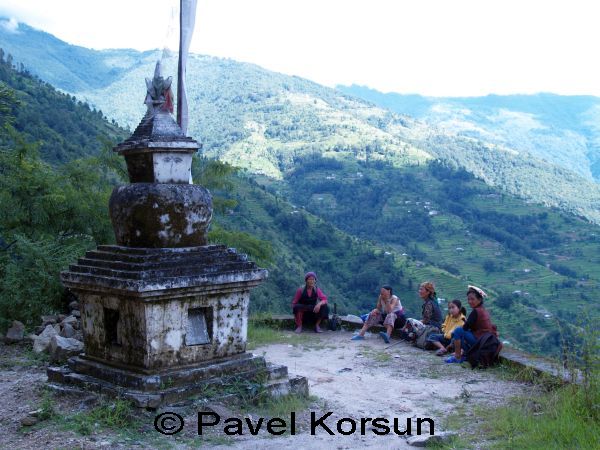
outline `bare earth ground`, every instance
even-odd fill
[[[263,354],[270,362],[287,365],[290,373],[306,376],[309,380],[310,394],[315,397],[308,410],[298,411],[296,435],[271,436],[263,430],[256,436],[251,436],[245,427],[245,435],[230,437],[223,434],[221,425],[202,437],[197,435],[196,411],[211,401],[201,400],[195,404],[163,408],[181,414],[185,419],[185,429],[176,436],[163,436],[154,430],[153,421],[157,412],[137,411],[135,424],[118,432],[96,424],[84,435],[73,426],[75,415],[83,416],[99,403],[93,396],[51,395],[56,415],[31,427],[22,427],[19,420],[50,396],[44,391],[46,363],[34,360],[26,345],[12,346],[0,345],[0,448],[23,449],[58,448],[192,448],[224,445],[229,448],[253,449],[259,446],[261,450],[286,448],[393,449],[414,448],[407,444],[406,439],[392,433],[386,436],[376,436],[367,425],[365,435],[361,437],[360,428],[354,435],[344,436],[337,433],[336,423],[339,418],[352,417],[360,424],[360,418],[399,418],[401,431],[406,427],[406,419],[431,418],[435,423],[435,432],[443,431],[448,417],[461,417],[460,424],[478,420],[471,411],[476,404],[491,407],[505,403],[512,397],[526,394],[532,389],[530,385],[502,379],[497,370],[472,370],[466,366],[444,364],[443,359],[402,342],[386,350],[386,345],[375,335],[367,335],[366,341],[350,342],[351,332],[341,331],[317,335],[307,331],[298,338],[287,332],[281,332],[282,343],[266,345],[252,351],[257,354]],[[319,416],[330,411],[334,413],[324,422],[337,434],[332,437],[320,428],[314,436],[310,434],[310,414],[312,410]],[[260,413],[251,412],[250,416],[256,421]],[[473,448],[481,447],[481,443],[473,442]],[[279,416],[284,419],[290,417],[287,413]],[[413,435],[417,429],[413,421]],[[343,429],[350,429],[347,422]]]

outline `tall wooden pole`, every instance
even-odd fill
[[[183,76],[184,78],[183,57],[182,53],[183,47],[184,30],[183,27],[183,19],[184,9],[183,0],[180,0],[179,21],[179,40],[178,63],[178,72],[177,95],[177,122],[185,134],[187,130],[183,128],[183,104],[186,103],[184,97],[185,96],[184,89],[184,83]]]
[[[185,81],[187,61],[187,57],[194,29],[197,0],[180,0],[180,9],[179,19],[180,24],[179,43],[178,76],[178,82],[177,87],[178,91],[177,98],[177,122],[185,134],[187,132],[188,122],[188,107],[186,93],[186,85]]]

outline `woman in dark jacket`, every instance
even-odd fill
[[[434,326],[440,329],[443,321],[442,312],[438,303],[434,284],[431,282],[425,282],[420,285],[418,293],[424,302],[422,308],[422,317],[421,322],[426,325]]]
[[[443,319],[441,310],[439,306],[434,284],[431,282],[423,282],[419,287],[418,294],[423,301],[422,312],[422,316],[420,321],[423,325],[436,327],[441,330],[441,327]],[[417,339],[418,329],[417,331],[412,323],[414,319],[407,319],[406,326],[399,333],[400,338],[406,340],[413,342]],[[423,327],[419,323],[419,327]]]

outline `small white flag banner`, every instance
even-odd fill
[[[187,130],[189,119],[188,105],[187,101],[185,84],[186,74],[187,58],[195,24],[197,0],[180,0],[180,44],[179,53],[178,76],[177,120],[179,125],[185,134]]]

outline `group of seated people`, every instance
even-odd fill
[[[492,324],[489,312],[482,306],[487,295],[480,287],[468,285],[467,302],[472,309],[467,318],[467,313],[460,300],[454,299],[448,303],[448,313],[444,319],[438,301],[434,284],[430,282],[424,282],[419,287],[418,295],[423,300],[421,320],[407,318],[399,298],[394,294],[391,286],[385,285],[381,287],[376,306],[373,310],[361,317],[364,323],[358,334],[352,337],[353,341],[364,340],[366,332],[373,326],[382,325],[386,328],[378,334],[385,343],[389,343],[393,330],[398,329],[401,338],[412,342],[427,329],[426,348],[437,349],[436,354],[440,356],[453,352],[444,362],[451,363],[460,363],[464,361],[466,352],[486,333],[497,334],[495,325]],[[298,288],[292,303],[292,307],[296,325],[295,333],[302,333],[303,323],[314,323],[316,332],[321,333],[321,321],[328,318],[329,311],[325,294],[316,286],[317,278],[315,272],[308,272],[305,276],[305,286]]]

